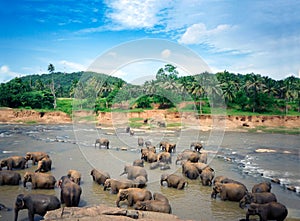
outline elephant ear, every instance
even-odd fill
[[[16,200],[15,204],[17,208],[23,208],[24,206],[24,194],[19,194],[16,199]]]

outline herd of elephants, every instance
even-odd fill
[[[160,184],[181,191],[187,186],[189,178],[192,180],[199,179],[202,186],[207,186],[212,189],[211,196],[213,198],[220,197],[221,200],[234,201],[239,202],[239,206],[243,209],[247,208],[246,213],[246,218],[241,220],[249,220],[250,216],[257,215],[261,221],[272,220],[283,221],[287,216],[288,212],[286,207],[277,201],[275,194],[271,192],[271,182],[263,182],[255,184],[250,192],[243,183],[224,176],[215,176],[215,171],[207,163],[207,152],[205,152],[201,142],[191,142],[190,149],[186,149],[179,153],[176,153],[176,144],[165,141],[160,142],[157,147],[153,146],[148,140],[144,142],[143,138],[138,138],[137,144],[140,148],[140,157],[130,165],[126,165],[121,175],[127,175],[127,179],[115,179],[111,178],[108,171],[103,171],[94,168],[90,171],[90,175],[95,183],[103,186],[103,191],[110,191],[111,194],[116,194],[116,206],[120,207],[122,203],[136,210],[151,211],[165,213],[172,213],[171,205],[167,197],[160,193],[152,193],[147,188],[148,176],[144,164],[149,164],[151,169],[159,168],[162,170],[168,169],[172,161],[172,154],[177,156],[175,164],[181,164],[182,168],[182,174],[169,174],[165,173],[161,175]],[[19,185],[22,181],[25,188],[28,181],[32,185],[31,189],[52,189],[58,186],[61,190],[60,195],[60,199],[53,195],[41,194],[20,194],[16,197],[14,209],[15,213],[14,221],[18,221],[18,211],[27,208],[29,221],[33,221],[35,213],[43,217],[47,211],[61,208],[61,216],[63,216],[65,207],[78,207],[82,191],[80,186],[81,178],[81,173],[75,169],[67,171],[65,175],[58,180],[53,176],[47,172],[51,170],[52,161],[50,155],[44,152],[29,152],[24,156],[11,156],[0,161],[0,185]],[[95,149],[96,147],[109,149],[109,141],[106,137],[95,140]],[[18,169],[27,169],[30,160],[32,165],[37,165],[37,169],[33,172],[26,171],[22,179]],[[0,203],[0,209],[4,210],[9,208]]]

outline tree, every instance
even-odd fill
[[[55,86],[53,77],[52,75],[52,80],[50,84],[49,85],[50,90],[52,95],[54,99],[53,103],[53,107],[55,110],[57,106],[57,102],[56,93]],[[54,74],[53,73],[55,69],[54,65],[50,63],[48,66],[48,70],[50,74]]]

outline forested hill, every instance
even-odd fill
[[[195,110],[195,108],[202,114],[210,114],[210,103],[208,99],[208,92],[214,89],[214,93],[224,99],[227,110],[233,110],[232,114],[243,112],[271,114],[299,115],[300,111],[300,79],[294,76],[291,76],[281,80],[275,80],[268,77],[252,73],[243,75],[231,73],[227,71],[221,72],[215,74],[207,73],[180,77],[177,69],[172,65],[168,64],[161,68],[157,71],[156,78],[150,81],[146,81],[143,85],[132,85],[119,78],[103,74],[82,72],[70,73],[53,72],[49,74],[37,75],[31,75],[14,79],[6,83],[0,84],[0,106],[15,108],[23,107],[37,109],[55,109],[57,98],[73,98],[75,93],[81,98],[80,108],[84,109],[93,108],[86,105],[91,103],[90,99],[95,97],[96,91],[95,111],[109,111],[111,107],[116,107],[126,105],[132,108],[153,108],[153,103],[160,108],[171,108],[182,102],[196,104],[186,108]],[[215,88],[211,88],[213,84]]]
[[[37,74],[20,77],[15,78],[8,82],[0,84],[0,106],[15,108],[21,107],[34,108],[39,108],[52,109],[55,98],[70,98],[74,96],[74,91],[84,73],[89,76],[93,75],[97,75],[97,78],[101,78],[108,82],[112,85],[117,85],[125,83],[122,79],[119,78],[97,73],[77,72],[71,73],[53,72],[53,73],[38,75]]]

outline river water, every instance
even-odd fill
[[[158,169],[149,171],[149,164],[144,165],[148,173],[149,180],[147,187],[152,193],[159,192],[167,196],[172,207],[172,213],[183,219],[212,221],[217,220],[237,220],[245,218],[245,210],[240,209],[237,202],[222,201],[218,198],[210,199],[211,187],[205,187],[201,185],[199,180],[190,180],[186,189],[180,190],[160,186],[159,180],[162,173],[181,173],[181,165],[175,165],[176,154],[184,149],[189,148],[190,143],[197,140],[203,142],[205,151],[209,153],[209,164],[215,171],[216,175],[224,175],[244,183],[250,191],[254,184],[272,178],[280,178],[281,184],[272,183],[272,192],[276,194],[278,201],[287,206],[289,214],[287,220],[300,220],[300,142],[299,135],[234,132],[225,132],[224,136],[213,136],[210,131],[205,132],[191,129],[173,131],[157,129],[145,130],[136,130],[134,137],[127,134],[123,128],[96,128],[90,125],[37,125],[33,126],[19,125],[0,125],[0,159],[13,155],[24,155],[29,151],[46,151],[53,160],[53,168],[51,172],[57,179],[66,174],[69,169],[76,169],[82,173],[82,182],[81,186],[83,190],[79,207],[97,204],[105,204],[109,206],[115,206],[116,195],[112,195],[107,191],[103,191],[103,187],[94,183],[90,175],[91,168],[95,168],[109,172],[112,178],[120,178],[120,174],[123,170],[124,165],[131,164],[133,160],[140,158],[140,149],[137,145],[137,138],[142,137],[156,145],[162,140],[166,140],[177,143],[177,152],[172,157],[173,162],[170,170],[161,171]],[[55,194],[59,199],[60,189],[49,190],[32,190],[28,184],[26,189],[21,183],[19,186],[0,186],[0,202],[12,208],[17,195],[21,193],[38,193]],[[94,142],[97,137],[107,137],[110,141],[110,150],[95,148]],[[6,212],[0,210],[0,220],[12,220],[14,215],[12,211]],[[27,211],[23,210],[19,212],[19,220],[27,220]],[[34,171],[37,166],[32,166],[30,161],[28,169],[18,171],[22,175],[27,171]],[[285,189],[289,185],[296,187],[296,192]],[[221,144],[220,149],[214,143],[217,139]],[[35,220],[42,219],[37,215]]]

